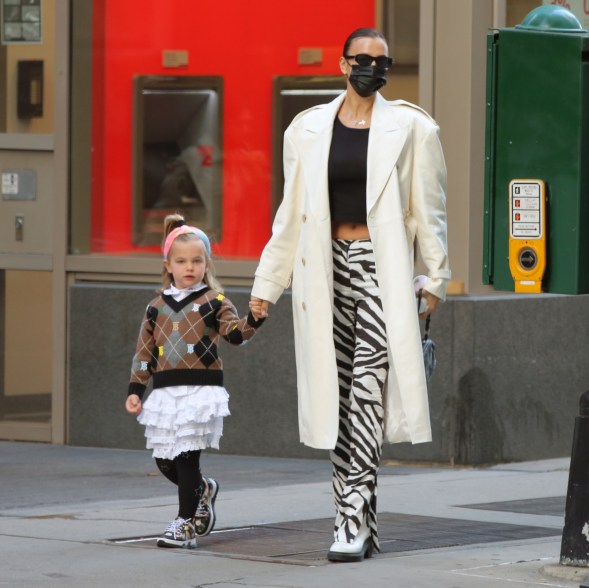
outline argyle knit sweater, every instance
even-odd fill
[[[235,308],[228,298],[214,290],[205,287],[177,302],[171,295],[161,294],[149,303],[141,326],[132,366],[128,395],[135,394],[142,398],[150,378],[153,378],[153,389],[181,385],[223,385],[222,362],[218,355],[218,344],[221,337],[231,344],[240,345],[252,338],[265,319],[256,321],[251,312],[244,318],[239,317]]]

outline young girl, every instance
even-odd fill
[[[128,413],[139,415],[137,420],[146,427],[147,448],[152,449],[156,463],[163,475],[178,486],[179,507],[178,516],[171,522],[157,541],[159,547],[196,547],[196,535],[204,536],[210,533],[215,523],[214,503],[218,489],[218,483],[212,478],[203,478],[200,471],[200,450],[210,447],[218,449],[223,427],[223,417],[229,415],[228,394],[223,385],[222,363],[216,349],[220,337],[237,346],[252,338],[264,320],[256,320],[252,314],[240,319],[233,305],[224,295],[213,274],[210,243],[205,233],[186,224],[180,215],[168,215],[164,221],[163,262],[163,287],[160,294],[148,304],[141,328],[133,362],[126,406]],[[142,398],[150,377],[153,382],[153,391],[143,404]]]

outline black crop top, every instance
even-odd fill
[[[366,202],[367,158],[369,129],[359,129],[349,128],[342,124],[337,117],[335,119],[328,163],[328,180],[331,220],[337,222],[349,222],[363,224],[367,222]]]

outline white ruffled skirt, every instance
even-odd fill
[[[143,404],[142,411],[137,418],[138,422],[146,427],[145,434],[147,441],[147,449],[153,449],[153,457],[173,460],[179,453],[210,448],[219,449],[219,441],[223,432],[223,418],[230,415],[228,404],[229,395],[223,386],[173,386],[153,390]]]

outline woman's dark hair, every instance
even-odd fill
[[[360,38],[376,38],[381,39],[384,43],[388,45],[387,41],[383,33],[376,29],[370,28],[358,28],[351,33],[346,40],[344,44],[343,51],[343,56],[348,55],[350,45],[355,39]]]

